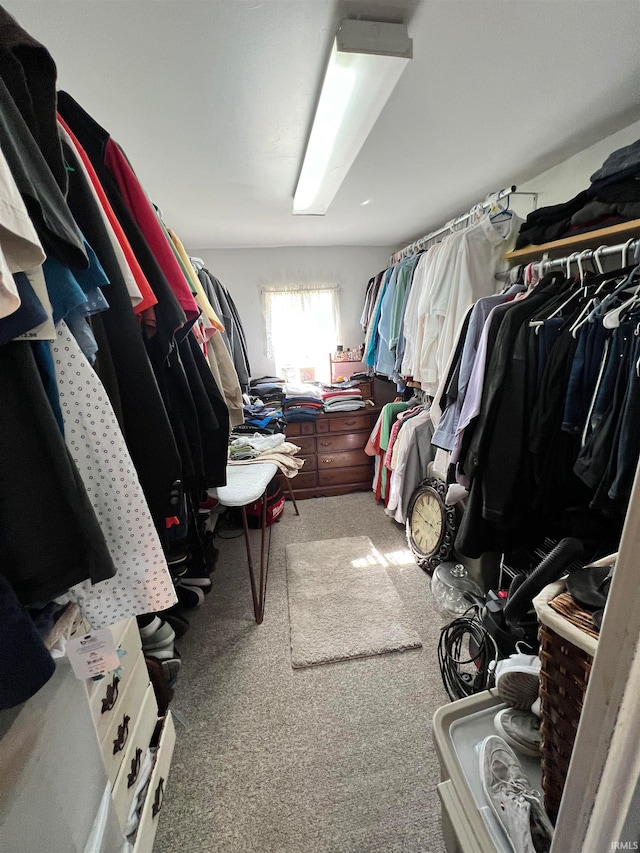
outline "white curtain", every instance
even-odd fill
[[[339,341],[340,330],[339,326],[338,285],[337,286],[281,287],[265,289],[262,293],[266,332],[267,356],[275,358],[276,370],[279,374],[286,368],[313,368],[316,372],[316,379],[322,379],[329,370],[329,354],[334,351]]]

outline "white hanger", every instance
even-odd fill
[[[603,318],[603,326],[608,329],[614,329],[619,327],[621,321],[621,317],[624,311],[631,307],[638,301],[638,297],[640,293],[640,282],[631,297],[619,306],[607,312]],[[640,271],[640,265],[629,275],[629,281],[632,279],[636,272]]]

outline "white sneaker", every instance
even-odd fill
[[[542,805],[540,792],[532,788],[514,752],[502,738],[493,735],[488,737],[480,744],[480,774],[485,795],[506,835],[515,853],[538,853],[549,850],[553,834],[553,827]]]
[[[507,659],[498,661],[495,670],[495,683],[498,694],[502,700],[512,707],[525,710],[529,710],[538,697],[540,678],[541,662],[539,656],[517,653],[512,655]]]
[[[494,719],[494,724],[497,732],[513,749],[525,755],[539,758],[541,737],[540,732],[540,719],[531,712],[513,708],[505,708],[497,713]]]
[[[519,782],[521,771],[519,762],[504,740],[496,736],[489,736],[481,743],[480,754],[480,765],[482,784],[487,799],[498,819],[515,853],[536,853],[532,839],[530,827],[530,805],[523,793],[525,785]]]

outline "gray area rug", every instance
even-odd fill
[[[292,667],[299,668],[397,651],[421,648],[421,640],[411,626],[406,610],[385,568],[387,563],[367,536],[289,544],[286,549],[286,557]]]

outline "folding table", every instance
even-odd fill
[[[231,507],[240,507],[241,511],[251,587],[254,613],[256,623],[261,624],[263,620],[265,607],[271,532],[269,528],[269,546],[266,548],[267,526],[266,522],[267,508],[267,487],[279,469],[276,464],[271,462],[265,462],[245,465],[228,465],[226,471],[228,485],[209,490],[209,494],[217,499],[222,506]],[[260,499],[262,498],[261,533],[261,550],[259,584],[256,585],[253,560],[251,551],[246,511],[246,507]],[[299,515],[290,480],[286,478],[289,492],[296,514]]]

